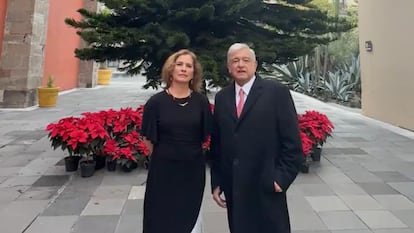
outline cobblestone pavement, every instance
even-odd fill
[[[0,109],[0,233],[70,233],[130,233],[141,232],[143,195],[145,188],[146,171],[138,169],[130,173],[120,171],[109,172],[104,169],[98,170],[91,178],[81,178],[78,172],[65,172],[61,159],[66,155],[60,150],[52,151],[44,129],[47,124],[65,116],[75,116],[86,111],[96,111],[110,108],[135,107],[144,102],[155,90],[142,90],[143,78],[113,78],[111,85],[87,89],[79,89],[60,94],[57,107],[44,109],[34,107],[20,110]],[[333,135],[324,146],[321,161],[312,163],[308,174],[300,174],[288,192],[288,199],[293,233],[414,233],[414,133],[363,116],[359,111],[321,102],[300,94],[292,93],[299,113],[309,110],[317,110],[327,115],[336,126]],[[207,185],[202,210],[203,233],[228,233],[225,210],[214,205]]]

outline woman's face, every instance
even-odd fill
[[[194,72],[194,65],[193,60],[191,56],[187,54],[183,54],[185,55],[181,55],[176,59],[172,73],[172,81],[178,83],[189,83],[192,78],[193,80]]]

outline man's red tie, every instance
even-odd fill
[[[241,113],[243,109],[244,103],[244,93],[243,89],[240,89],[239,92],[239,100],[237,106],[237,117],[240,117]]]

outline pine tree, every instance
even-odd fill
[[[83,16],[83,20],[66,19],[66,23],[77,29],[77,33],[91,46],[75,50],[75,55],[82,60],[94,60],[99,62],[107,60],[124,60],[124,70],[131,74],[135,74],[143,71],[147,78],[145,88],[158,86],[162,66],[166,58],[174,52],[182,48],[187,48],[195,52],[203,66],[204,79],[209,81],[209,86],[225,86],[229,81],[226,65],[226,51],[233,42],[242,42],[247,43],[255,49],[259,64],[259,71],[263,70],[261,64],[282,63],[293,60],[300,56],[308,53],[319,44],[325,44],[334,39],[335,32],[347,30],[350,25],[332,18],[312,5],[309,0],[280,0],[274,3],[266,2],[259,0],[100,0],[109,10],[96,13],[79,8],[78,12]]]

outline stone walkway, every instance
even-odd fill
[[[117,171],[113,173],[102,170],[97,171],[93,177],[81,178],[78,172],[66,173],[61,160],[65,155],[61,150],[53,151],[43,129],[47,124],[65,116],[78,115],[83,112],[131,106],[135,107],[143,103],[154,91],[140,89],[143,80],[139,78],[114,78],[110,86],[102,86],[91,89],[80,89],[59,95],[57,107],[48,109],[0,110],[0,233],[70,233],[141,233],[143,196],[145,185],[146,171],[138,170],[128,173]],[[288,197],[293,233],[414,233],[414,133],[391,126],[362,116],[358,111],[323,103],[303,95],[293,93],[298,112],[309,110],[318,110],[327,115],[335,125],[334,135],[324,146],[321,162],[312,163],[308,174],[300,174],[288,192]],[[228,233],[225,210],[218,207],[212,201],[209,187],[207,186],[202,209],[203,233]]]

